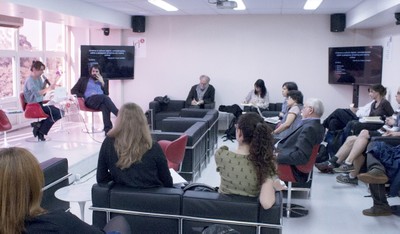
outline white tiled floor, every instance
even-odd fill
[[[303,192],[298,192],[294,194],[294,203],[302,205],[309,209],[309,215],[299,218],[284,219],[283,234],[300,233],[305,233],[309,234],[318,233],[383,233],[394,234],[400,233],[400,217],[394,215],[387,217],[367,217],[362,215],[361,210],[368,208],[372,205],[372,199],[369,197],[365,197],[368,193],[367,186],[361,182],[358,186],[353,186],[336,183],[335,175],[327,174],[321,174],[315,169],[311,195],[310,199],[306,199]],[[58,126],[55,126],[48,136],[52,137],[52,141],[37,143],[27,143],[24,139],[31,136],[31,129],[29,128],[10,132],[8,135],[10,144],[30,148],[41,162],[50,157],[67,157],[70,163],[70,169],[74,173],[89,174],[81,178],[80,183],[86,183],[89,189],[95,181],[95,172],[90,173],[92,166],[97,164],[97,153],[104,138],[103,134],[95,134],[94,140],[86,134],[81,131],[82,125],[75,123],[68,123],[64,126],[69,130],[68,134],[57,132]],[[210,162],[202,172],[198,182],[206,183],[213,186],[219,186],[219,176],[215,169],[215,162],[213,157]],[[92,220],[90,209],[91,202],[87,202],[85,208],[85,221],[90,224]],[[71,211],[79,217],[80,215],[79,207],[77,203],[71,202]],[[220,139],[219,146],[224,145],[234,148],[237,143],[228,141],[224,142]],[[400,205],[400,197],[389,198],[390,205]]]

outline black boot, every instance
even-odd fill
[[[38,136],[38,132],[41,125],[41,123],[39,122],[33,122],[32,124],[31,122],[31,127],[33,127],[33,133],[34,137],[37,137]]]
[[[38,140],[39,141],[46,141],[45,137],[44,139],[44,134],[39,131],[37,132]]]

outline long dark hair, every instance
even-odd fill
[[[258,87],[261,89],[261,93],[260,95],[263,99],[267,93],[267,89],[266,89],[264,81],[262,79],[258,79],[255,83],[254,86]],[[258,91],[254,90],[254,93],[257,94],[257,92]]]
[[[252,112],[248,112],[248,113],[241,115],[237,123],[237,128],[241,130],[243,135],[243,143],[249,144],[250,148],[250,153],[248,157],[249,161],[251,161],[255,167],[259,184],[261,186],[267,178],[271,178],[277,174],[275,165],[276,163],[275,159],[273,155],[273,144],[274,140],[271,133],[272,129],[266,124],[261,116],[256,113]]]

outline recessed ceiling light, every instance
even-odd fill
[[[307,1],[304,6],[303,9],[306,10],[313,10],[317,9],[322,2],[324,0],[307,0]]]
[[[162,0],[148,0],[148,2],[156,6],[165,10],[166,11],[179,11],[177,10],[179,9],[174,6]]]

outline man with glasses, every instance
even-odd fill
[[[200,75],[200,83],[191,87],[191,89],[186,100],[186,106],[190,108],[212,109],[214,108],[215,102],[215,90],[213,86],[209,84],[210,80],[209,76],[204,75]]]
[[[321,123],[320,119],[323,114],[324,108],[322,102],[315,98],[310,98],[305,103],[301,113],[302,115],[302,119],[297,128],[296,128],[290,133],[276,144],[276,155],[278,164],[299,165],[306,164],[309,160],[314,146],[320,144],[322,141],[324,136],[325,130]],[[306,182],[308,175],[294,169],[296,180],[299,182]]]

